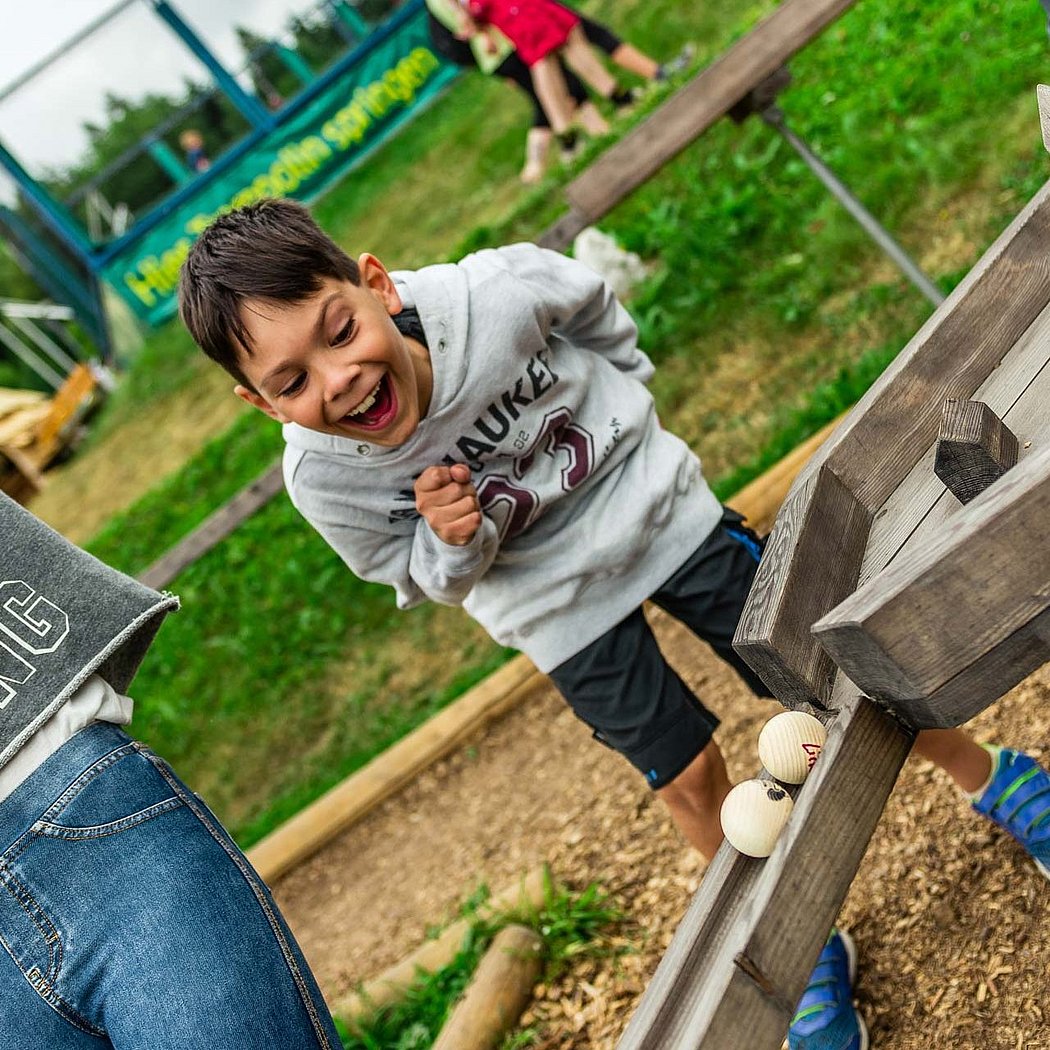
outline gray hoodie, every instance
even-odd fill
[[[0,493],[0,767],[4,766],[41,726],[96,673],[121,694],[130,683],[164,616],[179,604],[175,596],[158,594],[79,550],[9,498]]]
[[[360,578],[392,585],[402,609],[428,599],[463,606],[497,641],[527,653],[542,671],[551,670],[616,624],[666,581],[718,524],[722,509],[702,476],[699,460],[681,440],[661,428],[647,388],[654,367],[637,346],[637,327],[600,277],[582,264],[528,243],[472,254],[458,263],[393,274],[404,303],[418,309],[429,346],[434,382],[429,412],[406,443],[391,449],[286,424],[285,483],[294,504]],[[484,514],[482,527],[467,547],[444,544],[415,510],[413,479],[432,464],[469,464]]]

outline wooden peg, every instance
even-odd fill
[[[1017,462],[1018,440],[988,406],[982,402],[949,399],[944,403],[933,471],[964,505],[976,497]]]

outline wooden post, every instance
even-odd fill
[[[500,930],[482,959],[471,983],[450,1016],[433,1045],[432,1050],[495,1050],[509,1030],[514,1027],[529,1000],[541,970],[543,943],[539,935],[527,927],[512,925]]]
[[[949,399],[944,403],[934,465],[934,472],[961,503],[966,504],[1000,477],[1018,461],[1018,440],[986,403],[981,402]]]

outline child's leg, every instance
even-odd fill
[[[570,96],[556,55],[553,53],[546,56],[530,68],[535,90],[547,115],[555,134],[561,135],[570,129],[575,107]]]
[[[541,180],[546,169],[552,133],[550,127],[543,127],[533,126],[528,130],[526,142],[526,157],[524,166],[520,174],[520,180],[526,184],[533,184]]]
[[[588,135],[602,135],[609,131],[609,125],[595,105],[588,100],[580,105],[577,109],[575,116],[577,122]]]
[[[549,672],[552,680],[579,718],[592,728],[596,739],[621,753],[644,776],[648,784],[666,802],[675,821],[687,840],[710,859],[723,841],[718,812],[730,786],[721,752],[712,737],[719,720],[705,709],[664,658],[640,607],[589,645]]]
[[[961,729],[934,730],[922,730],[917,734],[914,746],[915,752],[946,771],[963,791],[971,794],[982,788],[989,780],[991,773],[991,759],[989,753]]]
[[[656,79],[660,69],[659,63],[630,44],[623,42],[609,55],[613,62],[629,72],[635,73],[645,79],[650,80]]]
[[[721,806],[731,787],[722,753],[713,739],[673,781],[656,792],[667,805],[676,824],[687,840],[709,860],[714,857],[723,839],[719,815]]]
[[[605,99],[615,95],[618,86],[615,80],[601,63],[588,43],[580,26],[578,25],[573,28],[561,50],[562,56],[569,66],[587,83]]]

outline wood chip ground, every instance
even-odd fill
[[[545,689],[455,755],[430,770],[275,886],[276,895],[331,1002],[413,950],[482,881],[497,890],[546,858],[558,877],[579,888],[598,880],[627,913],[630,922],[616,934],[634,950],[614,960],[583,961],[553,985],[541,987],[523,1022],[538,1028],[542,1050],[613,1050],[705,870],[703,862],[679,837],[662,806],[620,758],[594,742],[550,687]],[[1050,1050],[1049,882],[1041,877],[1013,840],[978,817],[943,775],[917,758],[908,760],[840,916],[855,936],[860,956],[857,999],[878,1050]],[[676,624],[659,629],[665,650],[688,683],[723,720],[718,736],[734,780],[755,774],[757,731],[778,707],[752,697],[736,676]],[[1050,669],[1049,664],[970,724],[978,740],[1008,742],[1050,762]]]

